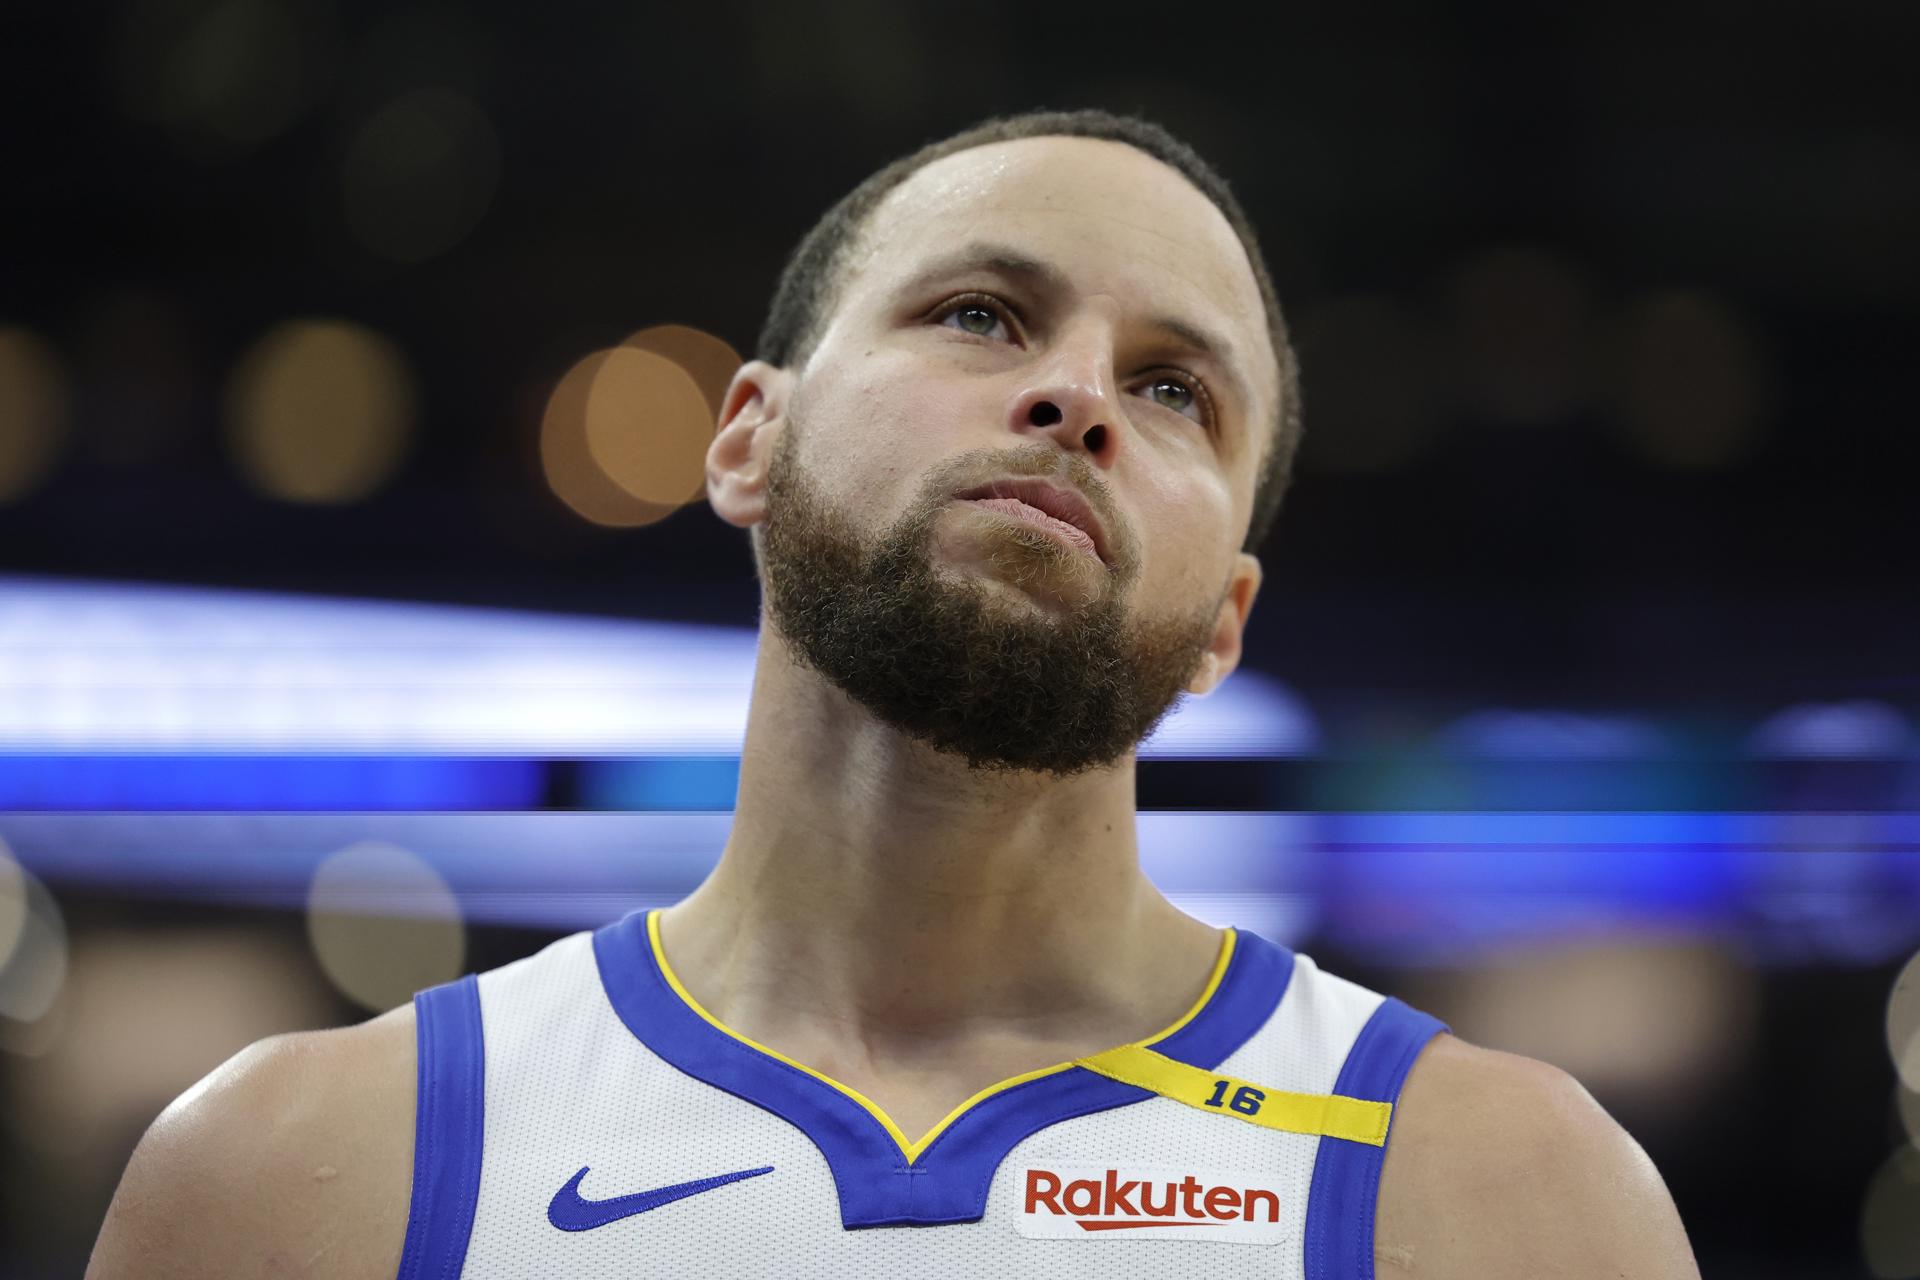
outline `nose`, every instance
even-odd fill
[[[1063,334],[1044,360],[1033,364],[1010,406],[1011,427],[1022,435],[1037,429],[1053,437],[1064,447],[1082,449],[1098,458],[1110,456],[1117,443],[1121,405],[1114,370],[1113,343],[1103,326],[1090,323],[1071,335]]]

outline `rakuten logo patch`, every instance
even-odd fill
[[[1275,1245],[1287,1239],[1292,1218],[1284,1214],[1280,1190],[1272,1184],[1240,1174],[1206,1174],[1183,1170],[1045,1165],[1020,1170],[1018,1228],[1023,1236],[1039,1238],[1200,1238]]]

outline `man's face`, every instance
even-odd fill
[[[1251,268],[1226,218],[1176,171],[1123,144],[1080,138],[1037,138],[970,149],[923,167],[874,211],[826,331],[795,379],[768,468],[761,556],[770,616],[794,653],[886,723],[983,771],[1030,770],[1065,777],[1118,762],[1159,722],[1202,665],[1236,581],[1232,646],[1258,580],[1257,564],[1238,554],[1279,381]],[[1082,495],[1103,526],[1104,559],[1038,527],[955,496],[1005,476],[1038,477]]]

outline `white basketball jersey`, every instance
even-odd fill
[[[1248,933],[1228,930],[1207,991],[1183,1019],[1152,1039],[1014,1078],[974,1096],[929,1133],[912,1140],[862,1095],[729,1030],[694,1002],[665,961],[654,913],[640,913],[556,941],[532,957],[418,993],[418,1095],[412,1199],[399,1280],[635,1280],[642,1277],[778,1277],[784,1280],[926,1277],[1205,1277],[1209,1280],[1371,1280],[1376,1193],[1394,1102],[1416,1055],[1444,1026],[1438,1019],[1319,969],[1311,958]]]

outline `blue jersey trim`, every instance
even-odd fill
[[[480,1182],[484,1113],[484,1046],[477,978],[471,975],[415,994],[418,1062],[414,1164],[408,1224],[397,1280],[452,1280],[461,1273],[468,1248]]]
[[[1303,1245],[1306,1280],[1374,1280],[1374,1229],[1378,1182],[1386,1147],[1323,1135],[1319,1143],[1309,1195]],[[1435,1034],[1451,1030],[1447,1025],[1393,997],[1386,997],[1356,1038],[1347,1055],[1332,1093],[1373,1101],[1395,1102],[1416,1057]],[[1391,1141],[1391,1116],[1387,1138]]]
[[[845,1228],[973,1222],[982,1218],[992,1178],[1009,1152],[1026,1136],[1076,1117],[1144,1101],[1157,1095],[1074,1066],[993,1093],[960,1115],[910,1163],[874,1115],[829,1084],[714,1028],[673,992],[652,956],[644,912],[637,911],[596,931],[592,940],[604,987],[615,1010],[633,1034],[658,1056],[685,1073],[774,1113],[800,1129],[825,1157],[835,1181]],[[1205,1006],[1180,1030],[1152,1044],[1156,1051],[1210,1071],[1264,1026],[1283,996],[1295,964],[1292,951],[1242,930],[1220,985]]]

